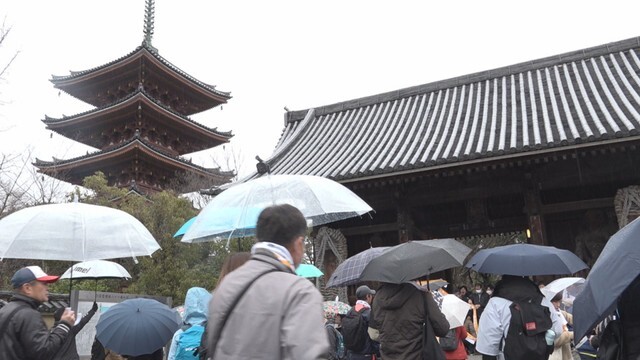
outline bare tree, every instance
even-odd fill
[[[20,155],[14,155],[4,154],[0,155],[0,218],[10,213],[29,206],[52,203],[61,201],[66,194],[65,183],[61,181],[39,173],[31,163],[32,159],[32,150],[28,149]]]
[[[0,80],[4,80],[8,70],[13,62],[17,57],[20,51],[16,51],[8,56],[8,60],[4,61],[0,65]],[[6,16],[0,28],[0,48],[6,45],[6,41],[11,31],[11,27],[6,24]],[[4,102],[0,100],[0,105],[4,104]]]

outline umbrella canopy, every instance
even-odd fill
[[[119,264],[114,262],[103,260],[94,260],[76,264],[66,270],[64,274],[59,279],[104,279],[108,278],[119,279],[131,279],[131,276],[125,268]]]
[[[350,190],[335,181],[322,177],[306,175],[269,175],[232,186],[214,198],[200,213],[193,224],[187,231],[181,241],[191,243],[254,235],[258,215],[266,207],[279,204],[290,204],[299,209],[306,218],[312,221],[313,225],[319,225],[361,215],[371,211],[371,207]]]
[[[463,326],[467,315],[470,309],[470,305],[460,299],[456,296],[452,294],[442,295],[442,300],[438,302],[441,311],[448,321],[450,325],[450,330],[456,327]]]
[[[361,273],[371,260],[377,257],[390,247],[372,247],[353,256],[347,259],[338,266],[331,276],[327,284],[327,287],[338,287],[359,284]]]
[[[360,280],[365,281],[378,281],[398,284],[426,276],[436,272],[462,265],[466,257],[472,250],[454,239],[439,239],[436,240],[410,241],[393,247],[369,262],[363,271]]]
[[[308,278],[312,278],[319,277],[324,275],[322,271],[314,265],[310,264],[300,264],[296,270],[296,274],[302,277]]]
[[[174,237],[176,237],[183,236],[190,227],[195,221],[196,217],[193,217],[183,224],[173,236]]]
[[[152,353],[166,344],[172,337],[175,331],[180,328],[181,320],[180,316],[176,311],[153,299],[138,298],[126,300],[113,306],[101,315],[96,326],[96,336],[103,346],[123,355],[136,356]]]
[[[583,261],[570,251],[548,246],[525,244],[514,244],[485,249],[481,250],[470,259],[465,266],[480,273],[522,276],[572,274],[589,267]]]
[[[564,291],[567,288],[573,285],[583,283],[585,282],[585,279],[580,277],[567,277],[563,278],[560,278],[553,281],[540,290],[545,297],[550,300],[557,294]]]
[[[335,316],[335,314],[344,315],[348,313],[351,308],[351,306],[343,302],[335,300],[337,301],[323,301],[323,311],[325,315],[325,318],[330,318],[331,316]]]
[[[575,334],[577,339],[583,336],[599,322],[614,311],[619,297],[640,273],[640,217],[621,229],[609,239],[592,268],[586,280],[584,289],[575,299],[573,305]]]
[[[65,203],[43,205],[26,208],[11,214],[0,220],[0,260],[6,258],[51,260],[82,261],[150,255],[160,247],[146,227],[134,217],[124,211],[102,206],[78,203]]]

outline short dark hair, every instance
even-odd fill
[[[562,301],[563,296],[563,292],[560,292],[556,294],[551,300],[551,302],[558,302]]]
[[[263,210],[259,215],[256,228],[256,237],[258,241],[268,241],[287,247],[297,236],[304,236],[307,230],[307,225],[306,220],[300,210],[295,207],[288,204],[270,206]]]

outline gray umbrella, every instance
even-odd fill
[[[470,259],[465,266],[480,273],[522,276],[573,274],[588,267],[583,261],[570,251],[549,246],[526,244],[514,244],[485,249],[481,250]]]
[[[472,250],[454,239],[439,239],[433,240],[411,241],[392,247],[376,258],[370,261],[363,271],[360,280],[365,281],[377,281],[393,283],[401,283],[427,276],[433,273],[462,265],[466,257]]]
[[[618,299],[640,273],[640,217],[621,229],[609,239],[587,277],[583,291],[574,300],[573,307],[575,339],[581,338],[598,323],[615,310]]]
[[[331,276],[327,284],[327,287],[339,287],[343,286],[354,285],[361,282],[360,277],[364,269],[369,262],[380,255],[390,247],[372,247],[349,258],[348,258],[338,266]]]

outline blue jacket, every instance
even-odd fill
[[[187,292],[185,300],[183,321],[184,325],[199,325],[207,321],[208,315],[208,307],[212,296],[210,292],[203,288],[197,287],[192,287]],[[184,329],[180,329],[175,332],[172,340],[167,360],[175,360],[177,353],[177,346],[180,335],[183,333]]]

